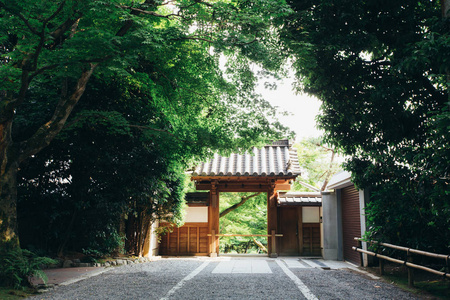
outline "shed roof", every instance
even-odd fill
[[[202,163],[194,169],[193,176],[261,176],[295,176],[300,174],[300,169],[296,150],[291,148],[288,139],[274,142],[259,149],[255,147],[248,153],[240,154],[234,153],[227,157],[224,157],[218,154],[214,155],[213,159]]]
[[[320,193],[312,192],[278,192],[278,206],[322,206],[322,196]]]
[[[351,173],[347,171],[342,171],[332,176],[327,186],[327,190],[334,189],[340,189],[349,186],[353,184],[351,181]]]

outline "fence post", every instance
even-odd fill
[[[413,287],[414,285],[414,268],[408,267],[407,266],[408,274],[408,286]],[[413,258],[408,249],[407,252],[407,262],[413,262]]]
[[[384,260],[380,258],[378,258],[379,262],[379,272],[380,276],[383,275],[384,275]]]
[[[362,268],[364,266],[363,259],[364,259],[363,257],[363,253],[361,252],[359,252],[360,256],[360,264]],[[361,249],[363,248],[362,245],[362,241],[359,239],[357,239],[357,248]]]
[[[448,274],[450,271],[450,259],[449,261],[450,255],[449,255],[445,258],[446,264],[446,270]]]
[[[271,233],[271,249],[272,253],[270,253],[270,257],[272,258],[276,258],[278,256],[277,254],[276,247],[276,243],[275,230],[272,230]]]

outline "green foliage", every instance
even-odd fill
[[[173,232],[174,228],[175,225],[172,223],[167,223],[167,225],[161,225],[156,228],[155,228],[154,232],[157,236],[158,240],[158,243],[160,243],[163,235],[165,235],[168,233],[169,233]]]
[[[331,162],[332,151],[326,147],[322,147],[322,142],[320,138],[306,138],[295,144],[293,146],[297,151],[299,163],[302,169],[301,177],[297,177],[297,179],[293,185],[293,190],[298,191],[312,192],[312,190],[307,188],[297,181],[301,181],[313,186],[320,190],[328,174],[336,174],[340,168],[339,164],[336,160],[336,158]]]
[[[137,216],[144,212],[153,218],[170,215],[176,223],[182,219],[181,212],[184,202],[184,162],[180,158],[180,153],[170,151],[169,142],[176,148],[176,139],[168,141],[167,134],[146,137],[146,124],[152,124],[153,128],[163,129],[168,124],[150,102],[147,94],[140,94],[134,82],[120,81],[118,77],[105,80],[95,80],[85,94],[85,101],[80,103],[62,134],[56,141],[22,166],[19,190],[19,221],[22,225],[20,229],[24,246],[33,245],[54,253],[67,240],[69,249],[86,253],[97,257],[123,251],[124,241],[123,233],[119,233],[120,219],[126,216]],[[14,132],[18,138],[28,133],[18,129]],[[181,157],[187,159],[192,154],[188,153]],[[135,95],[130,100],[130,94]]]
[[[37,224],[34,234],[27,232],[32,241],[44,236],[39,242],[47,249],[55,249],[55,244],[81,237],[80,244],[70,246],[85,249],[93,248],[85,241],[91,237],[98,238],[98,246],[107,240],[121,214],[138,217],[144,214],[161,216],[168,213],[179,223],[184,191],[182,173],[194,161],[202,160],[216,152],[226,153],[237,149],[244,150],[290,134],[274,119],[275,109],[255,93],[255,76],[251,67],[253,63],[272,72],[279,71],[285,55],[276,34],[281,24],[277,19],[292,12],[283,0],[233,1],[217,1],[209,2],[185,0],[169,4],[158,1],[104,1],[92,0],[49,2],[23,1],[0,1],[0,84],[1,98],[0,113],[1,129],[13,128],[10,140],[2,144],[0,160],[15,169],[27,158],[31,159],[21,166],[19,197],[22,222],[29,217]],[[64,131],[57,143],[41,153],[60,131]],[[225,73],[220,67],[219,58],[226,60]],[[6,207],[13,207],[16,203],[13,195]],[[2,189],[2,193],[16,194]]]
[[[443,18],[439,1],[356,1],[312,1],[291,1],[295,14],[287,19],[283,38],[295,57],[295,66],[300,83],[297,88],[315,95],[322,100],[322,114],[319,118],[320,127],[326,130],[325,141],[341,150],[346,155],[351,156],[344,167],[353,173],[353,182],[360,188],[372,191],[371,203],[366,211],[369,220],[370,237],[411,247],[417,247],[443,252],[450,252],[450,211],[449,176],[450,170],[448,112],[449,105],[448,76],[450,60],[449,43],[450,21]]]
[[[220,233],[225,234],[267,234],[267,193],[261,193],[261,194],[248,200],[241,206],[220,218]],[[233,252],[242,253],[259,252],[258,246],[254,244],[251,237],[222,237],[220,240],[220,252],[227,253]],[[239,202],[241,197],[250,196],[253,193],[220,193],[220,211],[221,211]],[[255,239],[265,245],[267,245],[267,238],[261,237],[256,237]]]
[[[30,278],[34,276],[43,279],[45,284],[47,281],[47,276],[42,270],[42,266],[45,265],[56,264],[56,261],[47,257],[40,257],[29,251],[24,249],[14,249],[12,250],[0,249],[0,280],[3,286],[10,286],[19,289],[31,286]]]
[[[87,249],[82,249],[82,252],[87,255],[95,258],[99,258],[119,253],[122,254],[125,252],[124,245],[125,247],[125,238],[124,233],[119,233],[116,228],[108,228],[91,232],[96,235],[88,237],[89,244]]]

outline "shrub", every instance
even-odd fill
[[[4,250],[0,251],[0,281],[3,285],[12,287],[16,289],[19,289],[32,286],[30,279],[34,276],[43,279],[44,283],[46,283],[48,279],[46,275],[42,270],[42,266],[57,263],[57,261],[47,257],[40,257],[28,250],[18,248],[13,250]]]

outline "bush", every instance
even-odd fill
[[[48,278],[42,270],[42,265],[56,264],[57,261],[47,257],[40,257],[30,251],[18,248],[20,249],[8,250],[4,250],[0,251],[0,281],[3,285],[19,289],[32,286],[30,279],[34,276],[43,279],[44,283],[46,283]]]

